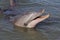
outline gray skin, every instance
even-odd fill
[[[19,15],[15,17],[15,19],[13,20],[13,23],[15,26],[19,26],[19,27],[34,28],[37,23],[39,22],[42,21],[49,17],[49,15],[43,17],[44,16],[40,17],[44,13],[44,10],[42,10],[41,12],[37,13],[37,12],[31,12],[27,14],[24,14],[24,15],[20,16]],[[41,18],[39,19],[39,17]],[[40,20],[41,19],[41,20]]]

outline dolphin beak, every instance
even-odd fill
[[[50,16],[48,13],[47,15],[41,16],[33,20],[29,23],[28,24],[26,27],[29,28],[33,28],[39,23],[46,19]]]

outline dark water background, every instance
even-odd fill
[[[50,14],[50,18],[49,18],[46,20],[38,24],[40,25],[37,25],[37,29],[36,27],[37,31],[33,30],[30,30],[26,31],[28,30],[24,28],[22,29],[23,28],[14,27],[12,24],[2,17],[1,19],[0,17],[0,40],[60,40],[60,0],[27,0],[29,1],[25,0],[26,1],[22,0],[23,1],[19,0],[16,2],[19,2],[17,3],[21,5],[18,5],[17,9],[15,9],[19,11],[17,12],[24,13],[24,12],[29,10],[32,11],[39,11],[41,9],[45,9],[46,11],[44,12],[48,14],[49,13]],[[3,0],[4,1],[0,1],[0,5],[2,5],[0,7],[3,8],[7,8],[7,6],[9,3],[8,2]],[[2,3],[3,2],[5,3]]]

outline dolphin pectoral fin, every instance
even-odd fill
[[[41,22],[49,17],[49,13],[48,15],[42,16],[30,22],[27,26],[27,28],[34,28],[36,25],[37,24],[40,22]]]

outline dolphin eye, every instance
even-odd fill
[[[27,26],[27,23],[24,23],[25,26]]]

